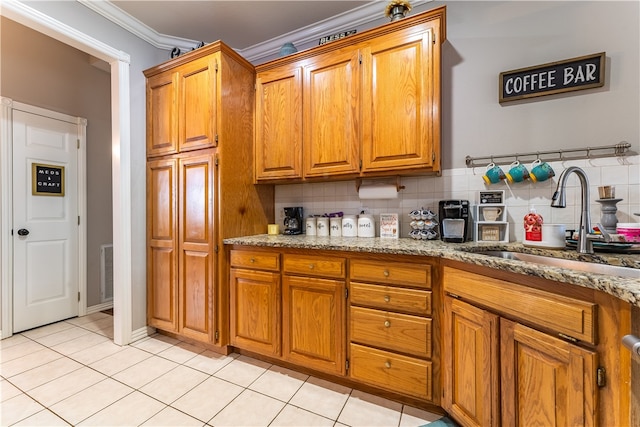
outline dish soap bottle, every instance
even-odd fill
[[[543,219],[541,215],[537,213],[535,208],[531,208],[528,214],[524,215],[525,242],[529,241],[534,242],[542,242],[542,229]]]

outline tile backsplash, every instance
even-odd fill
[[[550,208],[551,198],[556,188],[560,173],[569,166],[578,166],[586,172],[589,178],[591,219],[594,224],[601,219],[601,206],[598,202],[598,185],[615,185],[615,198],[623,199],[617,204],[617,217],[619,222],[640,222],[640,217],[632,214],[640,212],[640,155],[633,156],[550,162],[556,175],[547,181],[534,183],[529,180],[512,185],[505,181],[488,186],[483,180],[484,167],[450,169],[444,171],[440,177],[430,176],[403,177],[400,184],[406,187],[400,191],[396,199],[377,200],[373,199],[359,200],[355,180],[335,182],[277,185],[275,192],[276,221],[282,224],[284,214],[283,208],[287,206],[303,206],[305,216],[341,211],[347,214],[358,214],[363,210],[377,217],[381,213],[399,213],[401,223],[400,237],[408,237],[411,220],[408,215],[411,210],[423,207],[437,211],[439,201],[445,199],[466,199],[473,205],[478,203],[479,192],[489,190],[504,190],[507,208],[507,219],[510,224],[510,241],[522,241],[524,233],[522,223],[523,216],[534,206],[548,224],[564,224],[568,229],[577,228],[580,218],[580,184],[576,175],[572,173],[567,182],[567,208]],[[508,165],[501,165],[504,170],[508,170]],[[395,183],[395,179],[389,180],[379,179]]]

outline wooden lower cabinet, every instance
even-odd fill
[[[325,372],[342,375],[345,373],[345,281],[341,280],[285,275],[283,276],[283,358],[287,361]]]
[[[352,385],[360,385],[368,391],[374,388],[411,402],[438,405],[440,391],[438,349],[437,313],[433,310],[432,265],[424,262],[424,258],[402,257],[402,262],[388,256],[353,257],[348,252],[277,249],[238,245],[229,248],[230,280],[230,326],[231,342],[234,347],[281,361],[287,366],[296,366],[317,372],[320,377],[342,379]]]
[[[593,351],[587,350],[509,320],[500,319],[501,365],[502,425],[517,426],[533,425],[556,426],[597,426],[597,391],[596,380],[597,356]]]
[[[370,385],[435,403],[433,380],[433,330],[431,265],[423,263],[412,263],[387,260],[383,262],[369,259],[352,259],[350,263],[349,356],[350,378]]]
[[[457,421],[466,426],[500,426],[499,361],[499,343],[498,338],[499,316],[453,298],[445,296],[444,303],[443,336],[443,352],[446,356],[443,360],[443,387],[445,391],[443,398],[443,406]]]
[[[213,257],[212,200],[214,195],[215,181],[213,170],[213,153],[191,154],[175,158],[150,161],[147,167],[148,209],[149,215],[147,229],[149,251],[147,264],[148,276],[147,316],[149,325],[190,338],[206,342],[213,341],[213,324],[212,319],[214,266]]]
[[[620,350],[619,340],[628,328],[628,307],[616,299],[593,290],[565,288],[561,290],[562,284],[541,280],[522,279],[535,286],[529,288],[517,283],[444,266],[443,273],[444,307],[443,320],[443,407],[462,426],[572,426],[627,425],[628,399],[628,356]],[[577,330],[583,339],[577,339],[564,333],[569,329]],[[529,317],[527,312],[531,307],[546,311],[546,316],[539,312]],[[574,291],[576,298],[567,297]],[[555,293],[564,290],[565,296]],[[561,310],[557,316],[553,310]]]
[[[264,354],[277,357],[281,355],[281,311],[280,254],[271,252],[231,250],[230,255],[230,337],[231,344],[238,347]]]

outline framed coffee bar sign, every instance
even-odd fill
[[[502,72],[499,76],[499,84],[500,88],[499,99],[500,103],[522,99],[604,86],[606,52],[594,54],[525,68]]]
[[[49,165],[36,163],[32,163],[32,195],[51,196],[64,196],[65,181],[64,178],[64,166]]]

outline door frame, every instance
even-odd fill
[[[3,0],[0,14],[21,24],[77,49],[109,63],[111,70],[112,174],[113,223],[114,333],[114,343],[121,345],[130,344],[132,337],[132,240],[131,236],[132,224],[130,213],[132,204],[131,191],[130,70],[130,55],[81,32],[19,1],[13,0]],[[10,236],[12,224],[12,196],[9,184],[12,178],[9,165],[11,160],[7,142],[11,140],[10,128],[3,116],[0,126],[0,208],[0,339],[12,336],[12,285],[13,279],[12,262],[12,240]],[[6,109],[3,103],[2,110]]]
[[[11,133],[10,137],[6,140],[2,134],[2,144],[9,151],[7,157],[9,165],[6,169],[8,175],[13,176],[12,166],[13,152],[13,116],[12,112],[16,110],[68,123],[74,124],[78,132],[77,137],[79,141],[77,156],[77,214],[81,220],[78,229],[78,251],[77,255],[78,269],[78,289],[80,296],[78,303],[78,316],[86,315],[87,305],[87,258],[86,254],[87,232],[87,209],[86,202],[87,190],[86,185],[87,181],[86,170],[86,130],[87,122],[85,118],[72,116],[54,111],[14,101],[8,98],[1,98],[2,108],[0,112],[2,116],[3,129],[8,128]],[[13,239],[4,239],[11,242],[9,252],[11,259],[11,275],[13,279]],[[13,303],[13,289],[14,283],[12,279],[8,292],[7,302]],[[2,187],[2,193],[6,190],[13,196],[13,185],[7,182]],[[11,310],[11,322],[9,331],[13,334],[13,304]],[[13,214],[11,210],[6,213],[11,212],[10,225],[13,229]],[[13,198],[12,196],[10,209],[13,209]],[[3,305],[2,309],[3,317],[5,308]],[[1,299],[4,303],[4,292]],[[6,166],[3,161],[2,168]]]

